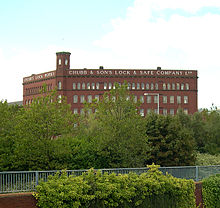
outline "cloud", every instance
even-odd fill
[[[220,31],[219,27],[220,21],[220,13],[212,13],[210,8],[215,8],[220,9],[220,1],[210,0],[187,0],[183,1],[177,0],[136,0],[133,7],[128,8],[126,18],[120,18],[112,20],[112,31],[107,34],[100,39],[93,42],[96,46],[110,50],[122,58],[121,60],[125,60],[127,65],[145,66],[143,68],[155,68],[160,65],[162,68],[177,69],[195,69],[199,71],[200,78],[199,79],[199,107],[210,107],[212,102],[220,106],[220,98],[216,98],[216,91],[218,81],[216,77],[220,76],[219,71],[220,65],[219,61],[220,35]],[[203,14],[199,13],[203,8]],[[179,11],[185,11],[185,13]]]

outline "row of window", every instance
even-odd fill
[[[188,104],[189,100],[187,95],[186,97],[185,95],[183,96],[175,96],[177,97],[173,96],[162,96],[162,103],[167,104],[167,103],[174,104],[176,99],[176,102],[178,104],[185,103],[183,104]],[[135,103],[137,103],[138,99],[141,103],[149,103],[147,104],[154,103],[158,103],[158,100],[159,96],[157,95],[147,95],[146,98],[142,95],[138,97],[139,96],[134,95],[133,98]],[[93,95],[95,96],[89,95],[87,95],[87,100],[85,95],[73,95],[73,103],[84,103],[86,100],[88,103],[92,103],[92,100],[95,99],[98,101],[99,101],[100,97],[99,95]],[[113,95],[112,99],[115,100],[115,98]],[[126,99],[130,99],[130,97],[129,97]]]
[[[140,115],[144,116],[145,114],[149,114],[153,111],[154,113],[158,114],[158,109],[145,109],[147,110],[143,109],[140,109]],[[164,108],[162,110],[162,114],[165,115],[169,115],[167,114],[173,115],[175,114],[175,110],[171,108],[172,109],[168,109]],[[189,109],[185,108],[183,110],[185,114],[188,114],[188,110]]]
[[[155,112],[154,113],[158,114],[158,109],[155,109],[149,108],[147,109],[140,109],[139,112],[141,116],[145,116],[146,114],[150,114],[151,112]],[[162,114],[165,115],[169,115],[167,114],[173,115],[175,114],[175,110],[171,108],[172,109],[168,109],[164,108],[162,110]],[[85,113],[85,112],[83,108],[79,109],[78,108],[74,108],[73,111],[74,114],[81,114],[81,115]],[[183,110],[185,114],[188,114],[188,110],[189,109],[185,108]],[[89,114],[93,113],[92,112],[92,109],[90,109],[86,112]],[[96,108],[94,111],[96,112]],[[161,114],[161,111],[160,112]]]
[[[158,90],[159,88],[159,87],[158,83],[128,83],[128,89],[133,90]],[[73,83],[73,90],[95,90],[99,90],[100,88],[100,84],[99,82],[95,83],[86,83],[82,82],[84,83]],[[189,84],[187,83],[184,84],[184,83],[163,83],[162,87],[164,91],[165,90],[189,90]],[[110,83],[104,82],[103,87],[104,90],[110,90],[115,88],[115,83],[108,82]],[[58,82],[58,89],[61,89],[61,82]],[[118,83],[120,87],[121,84],[122,83]]]
[[[41,90],[46,89],[47,91],[51,91],[53,87],[52,84],[48,84],[47,86],[46,84],[44,88],[44,86],[40,86],[29,88],[27,88],[25,89],[26,93],[25,92],[26,95],[33,94],[37,94],[41,92],[39,91],[43,91]]]

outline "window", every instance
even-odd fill
[[[156,94],[154,97],[154,103],[158,103],[158,96]]]
[[[167,109],[163,109],[163,115],[167,115]]]
[[[134,99],[134,103],[137,103],[137,96],[136,95],[132,98]]]
[[[115,89],[115,82],[113,85],[113,89]]]
[[[174,115],[174,109],[170,109],[170,115]]]
[[[147,95],[147,103],[151,103],[151,96],[149,95]]]
[[[112,83],[109,83],[109,89],[112,89]]]
[[[108,89],[107,88],[107,83],[104,83],[104,90]]]
[[[152,111],[152,109],[147,109],[147,114],[150,114]]]
[[[132,90],[136,89],[135,88],[135,83],[132,83]]]
[[[73,103],[77,103],[78,101],[78,95],[74,95],[73,98]]]
[[[140,102],[143,103],[144,103],[144,96],[140,96]]]
[[[146,90],[149,90],[149,83],[146,83]]]
[[[85,90],[85,83],[82,83],[82,89]]]
[[[181,96],[177,96],[177,104],[181,104]]]
[[[145,84],[143,83],[141,83],[141,89],[144,90],[145,88]]]
[[[167,86],[167,90],[170,90],[171,88],[170,83],[168,83]]]
[[[184,84],[182,82],[181,86],[181,90],[184,90]]]
[[[140,109],[140,115],[143,116],[144,116],[144,109]]]
[[[85,97],[86,96],[82,95],[80,97],[80,103],[84,103],[85,101]]]
[[[94,90],[95,90],[95,83],[92,83],[91,85],[91,89]]]
[[[115,102],[116,101],[116,97],[114,96],[112,96],[112,101]]]
[[[172,90],[175,90],[175,83],[172,83]]]
[[[60,95],[58,95],[58,103],[61,103],[62,101],[62,96]]]
[[[137,88],[139,91],[140,87],[140,83],[137,83]]]
[[[151,90],[154,90],[154,85],[155,84],[151,83]]]
[[[163,90],[166,90],[166,85],[167,84],[163,83]]]
[[[65,59],[65,65],[68,65],[68,59]]]
[[[174,102],[174,96],[170,96],[170,103],[173,104]]]
[[[129,95],[126,97],[126,101],[129,101],[130,100],[130,96]]]
[[[99,87],[99,83],[96,83],[96,88],[98,91]]]
[[[163,96],[163,103],[167,103],[167,96]]]
[[[186,83],[186,90],[189,90],[189,85],[190,84]]]
[[[87,99],[88,101],[88,103],[92,103],[92,95],[88,95]]]
[[[131,84],[129,82],[127,88],[129,91],[131,88]]]
[[[184,96],[184,104],[187,104],[188,102],[188,96]]]
[[[155,83],[155,90],[158,90],[158,83]]]
[[[95,98],[98,103],[99,101],[99,95],[95,95]]]
[[[58,90],[62,89],[62,85],[61,81],[58,81]]]
[[[58,59],[58,64],[61,65],[61,59]]]
[[[84,108],[80,109],[80,114],[83,115],[84,115],[84,109],[82,109]]]
[[[74,108],[73,111],[74,114],[78,114],[78,109],[76,108]]]
[[[154,109],[154,113],[157,114],[158,114],[158,109]]]
[[[90,83],[87,83],[87,89],[91,90],[90,89]]]
[[[185,114],[188,114],[188,109],[185,108],[184,111]]]
[[[178,83],[176,83],[176,89],[179,90],[180,90],[180,84]]]
[[[81,83],[77,83],[77,89],[80,90],[81,88]]]

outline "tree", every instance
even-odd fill
[[[89,109],[96,109],[96,113],[90,115],[86,114],[83,120],[80,124],[81,132],[81,137],[87,137],[87,139],[95,151],[94,159],[94,167],[97,168],[124,167],[139,167],[144,166],[145,159],[148,157],[147,152],[149,150],[143,123],[143,117],[140,116],[138,112],[138,104],[134,102],[133,96],[128,92],[126,83],[120,87],[118,84],[109,92],[104,94],[100,102],[95,102],[91,105],[87,105],[85,112]]]
[[[11,170],[12,166],[12,154],[14,150],[15,136],[15,131],[14,127],[16,123],[16,119],[18,114],[21,109],[21,107],[17,105],[10,105],[5,101],[1,101],[0,104],[0,171],[4,171]]]
[[[180,120],[178,116],[167,116],[159,115],[152,113],[146,117],[146,132],[148,139],[150,143],[151,151],[150,150],[151,157],[148,161],[148,164],[154,163],[163,166],[175,166],[194,165],[195,161],[195,154],[194,150],[195,148],[194,143],[194,139],[190,130],[182,125]]]
[[[56,169],[58,167],[64,167],[58,162],[61,162],[60,159],[55,156],[55,151],[65,147],[61,145],[65,143],[58,143],[53,141],[60,139],[59,137],[71,134],[74,135],[76,119],[73,114],[71,110],[69,105],[67,105],[65,99],[59,100],[57,97],[56,91],[54,91],[40,97],[36,98],[30,106],[26,106],[22,113],[17,117],[17,123],[15,127],[17,139],[14,151],[14,159],[13,168],[17,170],[31,170],[35,169],[40,170]]]

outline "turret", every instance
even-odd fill
[[[65,70],[70,69],[70,57],[71,53],[69,52],[57,52],[56,54],[57,58],[56,63],[56,70]]]

